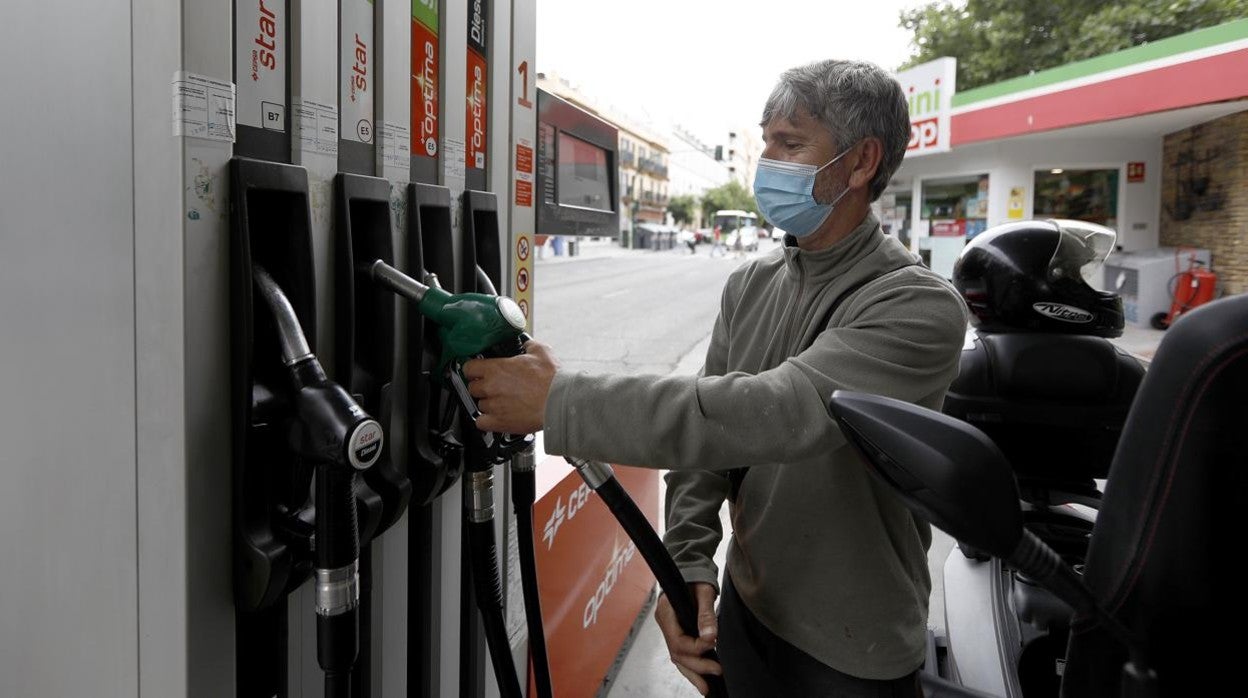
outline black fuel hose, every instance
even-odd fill
[[[316,522],[315,556],[317,595],[316,623],[318,662],[325,673],[325,698],[350,698],[351,672],[359,652],[358,562],[359,552],[358,527],[354,488],[355,473],[344,472],[333,463],[317,465],[315,493],[317,515]]]
[[[519,561],[529,646],[537,698],[552,698],[553,690],[539,596],[533,535],[532,510],[536,496],[535,475],[532,446],[518,453],[512,464],[512,500],[517,521]],[[499,295],[489,275],[478,265],[474,267],[478,291],[490,295]],[[517,350],[532,337],[522,333]],[[505,438],[500,434],[494,438]]]
[[[533,529],[533,507],[536,495],[534,454],[531,448],[512,458],[512,498],[518,530],[519,561],[531,659],[538,698],[552,698],[553,692],[538,586]]]
[[[294,388],[291,442],[297,453],[315,464],[314,498],[316,511],[314,548],[315,602],[318,662],[325,672],[325,698],[350,698],[352,670],[359,653],[359,531],[354,484],[358,472],[369,469],[379,457],[384,439],[380,424],[368,416],[342,387],[328,380],[306,339],[295,311],[279,285],[261,265],[253,265],[253,278],[261,297],[272,312],[282,356]]]
[[[696,603],[679,569],[659,537],[641,511],[619,482],[610,466],[598,462],[566,457],[567,462],[574,466],[589,487],[597,493],[635,545],[656,578],[660,587],[672,606],[679,624],[685,634],[695,638],[699,637]],[[722,676],[702,675],[709,687],[708,695],[714,698],[726,698],[728,694]],[[709,649],[701,656],[719,663],[719,658],[715,649]]]
[[[492,515],[489,519],[467,521],[466,526],[469,542],[473,582],[477,605],[482,618],[486,641],[501,696],[505,698],[524,698],[521,689],[510,647],[503,614],[502,590],[497,558],[497,546]]]
[[[351,692],[351,672],[342,672],[326,671],[324,675],[324,694],[325,698],[350,698]]]

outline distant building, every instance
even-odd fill
[[[538,86],[615,125],[619,131],[619,170],[620,222],[621,230],[630,230],[633,222],[665,223],[666,209],[670,196],[669,163],[670,149],[666,138],[650,127],[629,116],[622,110],[604,103],[585,93],[565,80],[552,73],[538,75]]]
[[[731,176],[748,189],[752,190],[756,167],[764,149],[761,133],[761,129],[757,125],[728,132],[728,145],[723,149],[722,156]]]
[[[699,198],[708,190],[726,184],[731,178],[727,164],[716,159],[715,148],[704,143],[688,130],[679,125],[671,126],[669,140],[673,148],[670,155],[669,189],[671,196],[682,196],[687,195]],[[700,207],[695,207],[693,227],[704,227],[709,224],[701,220],[702,214]]]

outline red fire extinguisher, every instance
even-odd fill
[[[1157,329],[1168,329],[1181,315],[1214,299],[1216,293],[1217,277],[1213,271],[1205,267],[1204,263],[1195,258],[1195,254],[1188,250],[1189,261],[1187,270],[1179,271],[1179,260],[1183,250],[1176,250],[1176,274],[1171,280],[1172,302],[1169,312],[1157,312],[1151,319],[1152,326]]]

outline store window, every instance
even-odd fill
[[[1066,218],[1096,223],[1113,228],[1117,227],[1119,169],[1101,169],[1071,170],[1056,168],[1036,172],[1034,182],[1033,217],[1038,219],[1049,218]]]
[[[922,183],[922,205],[919,217],[927,223],[929,234],[935,237],[963,237],[970,239],[987,228],[989,178],[987,174],[925,180]]]

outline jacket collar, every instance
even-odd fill
[[[787,272],[797,278],[804,271],[808,280],[813,283],[822,283],[842,275],[864,258],[878,249],[885,240],[879,221],[869,210],[866,215],[850,234],[830,247],[815,251],[806,251],[797,246],[796,239],[789,234],[784,237],[783,255]]]

